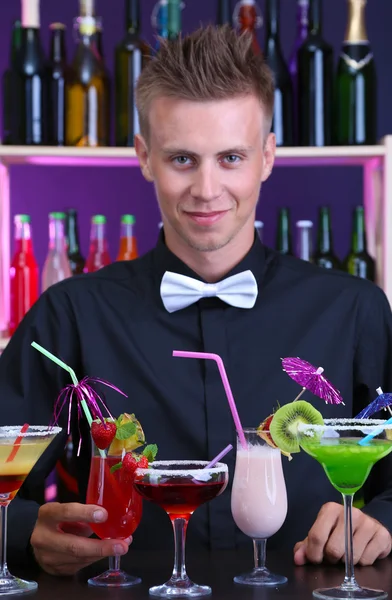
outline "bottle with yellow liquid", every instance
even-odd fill
[[[66,87],[66,103],[67,107],[66,122],[66,146],[109,146],[110,111],[109,102],[110,95],[109,86],[109,78],[101,55],[97,47],[97,19],[95,15],[94,0],[79,0],[80,16],[75,19],[75,29],[77,33],[78,43],[74,59],[68,71]]]

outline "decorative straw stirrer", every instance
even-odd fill
[[[247,449],[247,444],[233,395],[230,386],[224,365],[221,357],[217,354],[200,352],[177,351],[173,351],[173,356],[187,358],[197,358],[214,360],[217,363],[229,405],[237,432],[243,449]]]

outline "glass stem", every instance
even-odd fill
[[[120,556],[116,555],[117,556],[110,556],[109,559],[109,570],[114,571],[120,571]]]
[[[255,570],[266,570],[266,547],[267,539],[253,539],[254,553],[254,558]]]
[[[172,522],[174,534],[175,549],[174,566],[171,581],[174,582],[180,580],[186,581],[188,578],[185,565],[185,553],[186,533],[188,524],[188,520],[183,518],[174,518]]]
[[[355,579],[354,572],[353,545],[352,513],[353,495],[347,495],[343,494],[344,508],[345,536],[345,576],[343,584],[344,587],[350,587],[357,588],[358,585]]]
[[[0,508],[1,509],[0,516],[1,535],[0,566],[0,578],[9,577],[9,573],[7,565],[6,555],[7,547],[7,513],[8,505],[1,505]]]

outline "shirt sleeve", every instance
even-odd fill
[[[386,392],[392,392],[392,314],[388,300],[382,290],[376,286],[372,286],[360,308],[360,325],[354,361],[354,384],[353,417],[377,396],[376,390],[379,386]],[[375,464],[363,488],[365,506],[362,511],[376,519],[392,533],[392,453]],[[391,415],[383,411],[374,415],[374,418],[386,419]]]
[[[71,305],[66,293],[59,284],[43,294],[25,317],[10,341],[0,358],[0,425],[21,425],[26,422],[32,425],[49,425],[53,418],[54,403],[61,389],[70,382],[68,373],[56,365],[32,347],[31,343],[35,341],[73,367],[76,372],[79,364],[78,338]],[[29,474],[16,497],[10,504],[8,512],[9,525],[8,530],[8,562],[22,562],[30,557],[29,542],[38,514],[39,505],[33,500],[35,488],[42,484],[62,454],[67,438],[67,411],[63,412],[59,424],[64,429],[51,443]]]

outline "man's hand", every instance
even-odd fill
[[[53,575],[73,575],[84,567],[106,557],[126,554],[132,539],[122,540],[110,540],[88,539],[92,532],[88,524],[95,522],[104,522],[107,518],[107,511],[101,507],[93,505],[85,505],[77,503],[47,503],[40,508],[37,521],[30,540],[36,560],[45,571]]]
[[[324,560],[330,563],[334,564],[344,559],[345,554],[344,535],[344,507],[333,502],[323,505],[314,524],[310,530],[307,537],[302,541],[297,543],[294,548],[294,561],[296,565],[303,565],[308,562],[319,564]],[[353,508],[352,520],[353,526],[353,544],[354,564],[359,564],[364,566],[371,565],[378,559],[387,557],[391,551],[391,536],[388,530],[376,520],[368,516],[358,509]]]

